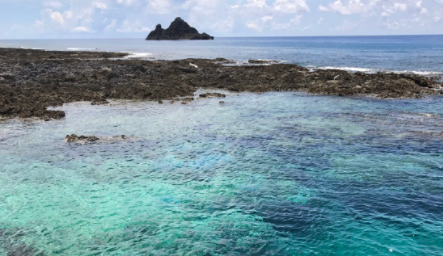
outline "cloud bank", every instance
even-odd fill
[[[0,0],[0,14],[5,20],[0,28],[0,38],[62,38],[91,37],[144,37],[158,22],[167,27],[175,17],[180,16],[202,31],[219,36],[275,36],[357,34],[381,34],[398,33],[405,34],[428,33],[443,33],[443,0],[334,0],[191,0],[64,0],[37,1],[26,0],[10,1]]]

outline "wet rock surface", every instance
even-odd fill
[[[95,142],[99,140],[99,138],[95,136],[82,136],[84,135],[79,136],[72,134],[73,135],[68,135],[65,137],[65,141],[68,143],[72,143],[87,142]]]
[[[125,135],[118,135],[110,137],[108,135],[107,137],[103,136],[99,137],[95,136],[88,136],[72,134],[73,135],[67,135],[64,140],[68,143],[86,144],[87,143],[107,143],[120,142],[136,140],[139,139],[134,137],[129,137]]]
[[[226,98],[226,95],[225,94],[217,93],[203,93],[205,94],[200,94],[199,97],[202,98]]]
[[[66,113],[59,111],[47,111],[48,107],[60,106],[65,103],[80,101],[87,101],[105,105],[107,99],[144,100],[157,101],[182,99],[183,104],[189,104],[196,89],[222,89],[234,92],[305,91],[312,94],[349,96],[371,95],[380,98],[420,98],[427,95],[438,95],[442,92],[440,88],[443,83],[437,78],[433,78],[410,74],[376,73],[378,74],[352,73],[339,70],[319,70],[312,72],[303,67],[289,64],[229,66],[224,65],[218,60],[193,59],[169,61],[148,61],[137,59],[120,59],[126,54],[118,53],[80,52],[55,52],[19,49],[0,49],[0,107],[0,117],[10,118],[17,117],[23,118],[38,117],[47,120],[64,118]],[[198,68],[189,65],[195,64]]]
[[[257,64],[261,65],[268,64],[277,64],[278,62],[279,61],[271,60],[248,60],[248,63],[251,64]]]

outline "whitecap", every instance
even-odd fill
[[[403,71],[393,71],[393,73],[406,74],[413,74],[425,76],[434,76],[443,75],[443,72],[429,71],[411,71],[405,70]]]
[[[95,51],[99,49],[97,48],[82,48],[68,47],[67,50],[72,51]]]
[[[373,73],[377,71],[374,69],[367,68],[351,67],[341,67],[327,66],[325,67],[319,67],[316,69],[325,70],[341,70],[355,72]]]
[[[23,49],[32,50],[45,50],[42,48],[38,48],[26,47],[22,46],[19,48]]]
[[[375,69],[368,68],[352,67],[342,67],[327,66],[323,67],[318,67],[313,69],[322,70],[340,70],[352,72],[374,73],[379,72],[390,72],[398,74],[413,74],[425,76],[439,76],[443,75],[443,72],[431,71],[423,71],[405,70],[401,71],[395,70]]]
[[[124,58],[130,59],[135,58],[141,58],[139,59],[147,58],[152,56],[152,53],[140,53],[132,52],[128,52],[129,55]]]

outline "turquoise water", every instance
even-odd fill
[[[74,103],[63,107],[67,114],[66,119],[58,121],[0,121],[0,244],[0,256],[19,246],[30,246],[47,255],[443,255],[443,138],[439,135],[443,130],[443,98],[415,100],[379,100],[313,96],[297,93],[244,94],[227,96],[224,105],[219,104],[219,99],[197,100],[189,105],[140,102],[118,102],[111,106],[91,106],[87,103]],[[71,133],[100,136],[103,140],[94,144],[66,144],[64,137]],[[125,134],[129,138],[122,142],[111,137]]]
[[[161,59],[206,58],[215,58],[222,57],[243,63],[250,59],[266,59],[277,60],[300,65],[311,68],[341,69],[354,71],[371,72],[383,71],[410,72],[427,75],[443,75],[443,35],[422,36],[357,36],[325,37],[275,37],[253,38],[217,38],[213,41],[146,41],[142,38],[136,39],[114,39],[38,40],[0,40],[0,47],[12,47],[35,48],[50,50],[80,50],[129,52],[134,53],[134,57]]]

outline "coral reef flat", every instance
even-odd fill
[[[129,58],[126,53],[99,52],[52,51],[0,48],[0,116],[5,118],[18,117],[24,118],[35,117],[46,119],[60,119],[66,115],[63,111],[49,111],[48,107],[60,106],[66,103],[81,101],[89,101],[97,103],[106,103],[108,99],[151,100],[150,101],[174,100],[191,96],[200,88],[212,88],[238,92],[304,91],[312,94],[348,96],[368,96],[380,98],[419,98],[429,95],[438,95],[442,93],[441,88],[443,83],[436,78],[412,74],[382,73],[371,74],[359,72],[354,73],[341,70],[310,70],[304,67],[292,64],[277,64],[251,60],[248,65],[232,65],[230,61],[225,59],[146,60]]]

